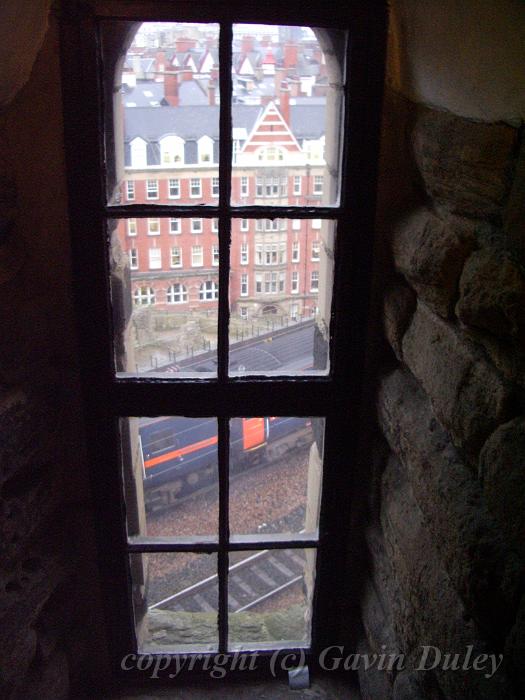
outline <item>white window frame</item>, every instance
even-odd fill
[[[129,218],[131,219],[127,219],[127,226],[126,224],[127,232],[127,236],[132,237],[136,237],[137,235],[137,219],[135,218]]]
[[[146,179],[146,200],[159,200],[159,183],[158,179]]]
[[[211,250],[211,254],[212,266],[219,266],[219,245],[217,244],[213,244]]]
[[[240,193],[241,197],[248,197],[249,195],[249,180],[248,176],[241,176],[240,181]]]
[[[296,195],[301,195],[302,193],[302,179],[301,175],[294,175],[293,178],[293,194]]]
[[[207,302],[214,301],[218,301],[218,284],[212,280],[208,280],[201,283],[199,291],[199,300]]]
[[[137,287],[133,293],[133,304],[136,306],[150,306],[156,304],[156,295],[155,291],[153,287],[145,287]]]
[[[298,294],[299,292],[300,274],[298,271],[292,271],[291,274],[291,285],[290,290],[292,294]]]
[[[248,273],[242,273],[240,279],[240,295],[241,297],[245,297],[249,296],[249,277]]]
[[[319,271],[317,270],[313,270],[311,271],[310,280],[310,292],[314,293],[319,291]]]
[[[203,232],[203,222],[202,218],[191,218],[190,221],[190,230],[192,234],[199,234]]]
[[[314,262],[319,262],[320,258],[321,246],[321,241],[318,239],[314,239],[313,241],[312,239],[311,252],[311,261]]]
[[[182,247],[178,246],[172,246],[170,249],[170,268],[179,268],[183,267],[183,258]],[[174,259],[178,258],[178,262],[174,263]]]
[[[175,283],[167,287],[166,294],[166,302],[169,304],[178,304],[187,303],[188,299],[188,294],[187,289],[185,285],[180,283]]]
[[[168,178],[168,199],[179,199],[181,195],[181,189],[180,178]]]
[[[211,195],[214,199],[219,197],[219,177],[212,177],[211,180]]]
[[[249,231],[249,221],[250,220],[242,218],[244,219],[241,219],[240,227],[240,231],[245,232]]]
[[[148,248],[148,270],[162,270],[162,252],[161,248]]]
[[[295,239],[292,243],[292,251],[291,262],[294,263],[299,263],[300,261],[300,241]]]
[[[182,225],[181,220],[180,218],[170,217],[169,222],[169,231],[170,235],[180,235],[182,231]]]
[[[248,265],[249,263],[249,246],[248,242],[241,242],[240,249],[240,264],[243,265]]]
[[[317,195],[321,195],[323,194],[324,184],[324,179],[323,175],[314,175],[313,182],[313,194]]]
[[[190,198],[202,198],[202,179],[193,177],[189,179]]]
[[[197,246],[192,246],[191,251],[191,267],[203,267],[203,245]]]
[[[160,235],[160,218],[148,218],[147,221],[148,232],[148,236],[156,236]]]
[[[139,270],[138,249],[134,248],[133,248],[132,248],[128,250],[129,268],[131,270]]]
[[[135,181],[133,180],[127,180],[126,183],[126,197],[127,201],[134,201],[135,199]]]

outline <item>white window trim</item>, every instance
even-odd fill
[[[203,222],[202,218],[191,218],[190,221],[190,230],[192,234],[199,234],[203,232]],[[198,226],[198,230],[194,228],[194,226]]]
[[[183,254],[182,247],[178,246],[173,246],[170,250],[170,267],[173,268],[182,268],[183,266]],[[174,249],[179,251],[178,256],[179,254],[179,263],[175,264],[174,262],[173,264],[173,254]]]
[[[201,246],[192,246],[191,253],[191,266],[194,267],[203,267],[203,247]],[[199,250],[200,252],[199,256],[200,260],[200,262],[196,263],[195,261],[196,255],[196,251]]]
[[[202,182],[201,178],[190,178],[189,181],[189,194],[190,198],[202,198]],[[192,193],[192,181],[198,182],[198,186],[199,190],[196,194]]]
[[[155,200],[159,199],[159,183],[158,179],[147,179],[145,184],[146,186],[146,199],[149,200]],[[156,185],[154,189],[155,190],[155,194],[150,196],[150,192],[149,183],[156,183]]]
[[[168,198],[171,199],[179,199],[181,195],[181,187],[180,178],[168,178]],[[178,183],[177,188],[179,193],[175,195],[171,193],[171,187],[170,182],[176,182]]]

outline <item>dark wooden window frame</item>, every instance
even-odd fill
[[[342,639],[340,619],[348,591],[340,583],[347,569],[344,541],[353,517],[347,507],[358,440],[364,362],[368,295],[371,273],[376,179],[386,31],[386,9],[383,0],[348,1],[343,5],[289,0],[285,3],[168,1],[69,0],[58,10],[62,26],[61,37],[67,166],[68,170],[74,279],[92,485],[96,505],[100,568],[106,599],[106,616],[114,667],[118,670],[124,655],[135,650],[128,557],[130,552],[217,551],[220,578],[219,651],[226,649],[228,550],[315,546],[318,551],[310,655],[314,664],[317,651]],[[220,26],[220,94],[231,94],[231,24],[235,21],[348,29],[343,159],[339,206],[303,207],[231,206],[231,101],[222,99],[220,122],[220,178],[218,206],[190,206],[139,204],[107,206],[104,179],[112,175],[104,154],[104,88],[100,58],[98,26],[101,20],[218,22]],[[113,338],[109,278],[107,219],[190,216],[219,219],[219,270],[218,375],[216,379],[176,379],[115,376],[112,357]],[[335,277],[330,332],[330,374],[326,377],[228,377],[228,330],[229,228],[231,218],[336,219],[337,225]],[[219,420],[219,543],[188,541],[128,541],[120,471],[119,416],[154,415],[216,416]],[[323,486],[319,538],[268,539],[228,536],[228,479],[229,417],[254,415],[326,416]]]

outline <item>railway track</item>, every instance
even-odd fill
[[[230,612],[237,613],[253,609],[267,600],[299,584],[303,577],[305,563],[304,552],[300,549],[290,549],[286,550],[265,550],[255,553],[229,566],[228,595]],[[164,598],[149,606],[150,610],[157,609],[192,612],[211,612],[217,610],[217,588],[218,578],[216,574],[200,581],[175,594]]]

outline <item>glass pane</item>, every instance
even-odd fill
[[[107,190],[109,204],[217,204],[218,192],[219,131],[219,63],[218,46],[219,28],[217,24],[196,24],[147,22],[140,25],[110,21],[102,23],[103,55],[107,66],[114,66],[114,73],[107,71],[109,81],[105,88],[107,99],[107,122],[106,153],[109,164]],[[128,48],[124,57],[113,48],[122,40]]]
[[[234,219],[232,223],[231,268],[229,292],[230,310],[230,375],[237,376],[245,374],[327,374],[329,367],[328,343],[333,283],[333,263],[336,221],[319,219],[284,219]]]
[[[115,339],[115,363],[117,372],[128,372],[140,374],[152,373],[172,376],[215,375],[217,364],[218,270],[218,236],[214,218],[129,218],[109,221],[111,248],[110,253],[112,301]]]
[[[317,537],[322,477],[322,461],[324,426],[324,418],[284,417],[256,418],[235,418],[230,421],[230,528],[232,535],[247,534],[293,534],[303,532]]]
[[[217,616],[218,606],[217,555],[188,553],[150,554],[130,554],[135,621],[139,653],[157,652],[216,651],[218,643],[218,627]]]
[[[121,427],[124,481],[128,532],[129,536],[142,535],[151,537],[172,536],[206,536],[217,539],[218,527],[218,487],[217,420],[212,418],[158,417],[154,418],[121,418]]]
[[[233,650],[250,648],[263,649],[296,646],[308,646],[310,642],[311,608],[315,575],[315,549],[289,549],[285,550],[268,550],[252,552],[238,552],[230,556],[230,565],[228,585],[229,627],[229,648]]]
[[[338,204],[339,197],[344,69],[345,32],[331,31],[294,26],[236,24],[233,28],[233,94],[232,98],[233,144],[232,201],[235,205],[262,204],[277,206],[324,206]]]

